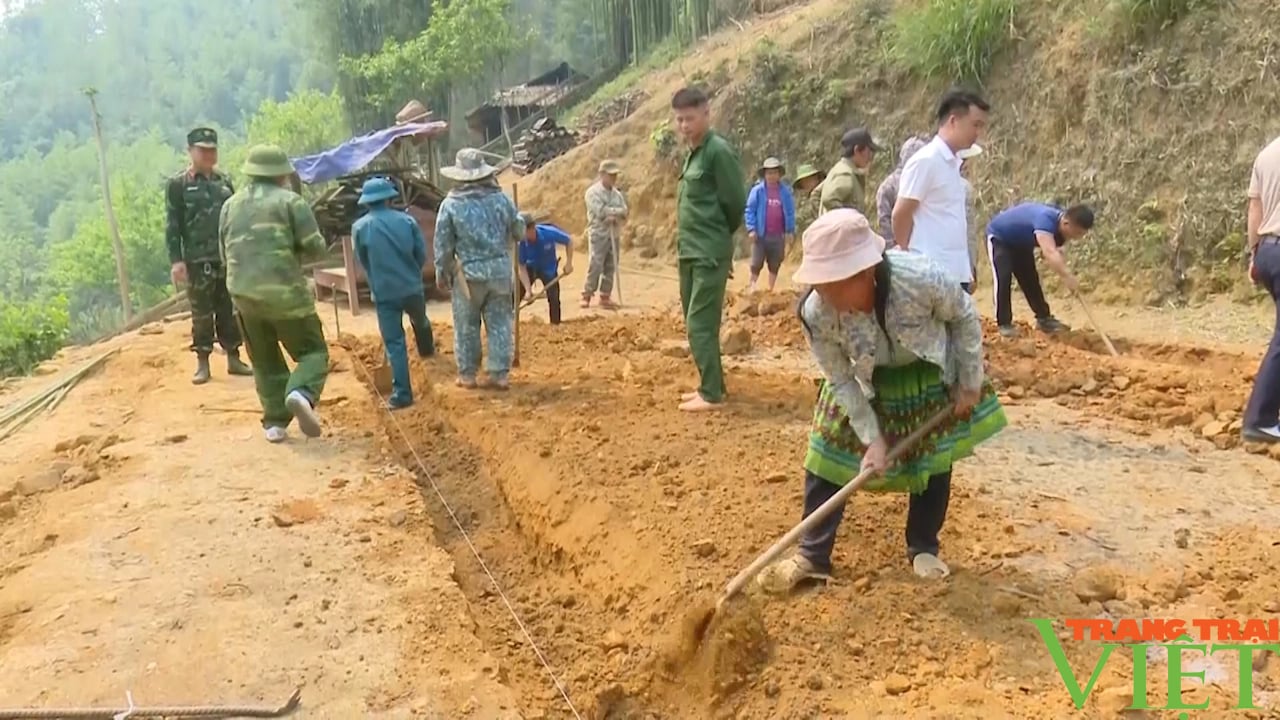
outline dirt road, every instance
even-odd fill
[[[713,591],[797,520],[813,372],[784,295],[761,302],[735,297],[728,322],[745,345],[728,359],[732,406],[714,416],[684,417],[673,406],[694,377],[667,280],[626,277],[632,310],[621,314],[567,308],[568,322],[552,329],[535,306],[524,314],[520,366],[508,395],[454,389],[446,306],[433,307],[441,356],[412,364],[420,403],[393,417],[377,409],[356,366],[381,362],[370,312],[341,321],[354,355],[337,350],[324,439],[274,449],[257,438],[250,387],[222,377],[206,388],[190,388],[180,329],[125,341],[125,350],[48,419],[5,444],[2,459],[24,477],[57,461],[85,464],[98,480],[16,500],[17,517],[3,525],[0,660],[6,668],[0,694],[10,704],[110,702],[131,688],[140,701],[278,700],[303,683],[307,717],[575,717],[507,606],[518,616],[582,718],[991,718],[1114,717],[1131,693],[1132,658],[1116,653],[1084,710],[1076,710],[1028,618],[1277,617],[1277,500],[1280,458],[1236,445],[1234,427],[1257,357],[1209,346],[1163,345],[1130,329],[1156,320],[1190,334],[1205,318],[1192,311],[1101,310],[1125,356],[1112,360],[1089,333],[988,343],[989,363],[1009,407],[1012,426],[959,470],[942,552],[955,574],[937,587],[917,583],[902,560],[902,497],[857,497],[837,543],[835,583],[761,605],[761,623],[714,653],[710,666],[672,677],[662,660],[666,640],[693,597]],[[1235,702],[1234,664],[1200,659],[1214,683],[1186,694],[1226,714]],[[1275,716],[1280,669],[1274,661],[1253,673],[1258,718]],[[1079,674],[1097,660],[1097,645],[1064,643]],[[1163,659],[1152,659],[1152,705],[1162,705]],[[86,450],[53,451],[59,441],[92,435]],[[1236,343],[1251,341],[1252,321],[1238,318]]]

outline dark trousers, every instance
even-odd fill
[[[426,314],[425,296],[420,293],[408,297],[390,300],[379,299],[375,304],[376,315],[388,362],[392,369],[393,387],[391,402],[399,404],[408,404],[413,398],[403,321],[406,314],[413,331],[417,353],[421,358],[434,354],[434,342],[432,328]]]
[[[1251,428],[1267,428],[1276,426],[1280,420],[1280,238],[1269,237],[1263,239],[1254,257],[1255,272],[1258,283],[1270,293],[1276,305],[1276,319],[1272,338],[1255,378],[1254,385],[1244,416],[1244,426]]]
[[[199,354],[207,355],[212,353],[215,339],[229,353],[238,350],[243,341],[233,314],[233,303],[227,289],[225,269],[219,261],[186,263],[188,275],[187,294],[191,309],[192,335],[192,349]]]
[[[1012,283],[1015,278],[1038,322],[1051,318],[1051,312],[1042,287],[1036,263],[1035,248],[1012,247],[993,237],[988,237],[988,248],[991,261],[995,287],[996,319],[999,326],[1012,326]]]
[[[559,269],[554,273],[548,274],[544,272],[539,272],[535,266],[525,266],[531,282],[540,281],[546,290],[545,296],[549,306],[549,322],[554,325],[560,324],[561,316],[560,283],[549,285],[556,277]],[[527,294],[522,283],[517,283],[517,302],[523,301]]]
[[[920,495],[910,494],[905,533],[908,562],[922,553],[937,555],[940,549],[938,536],[945,522],[951,491],[951,471],[931,477],[926,491]],[[799,553],[812,563],[819,572],[831,573],[831,558],[839,526],[846,508],[842,505],[804,536],[799,545]],[[807,517],[839,491],[840,487],[806,471],[804,494],[804,517]]]

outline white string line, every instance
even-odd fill
[[[411,441],[381,393],[374,384],[372,378],[360,360],[348,351],[353,364],[360,367],[363,374],[413,456],[423,475],[427,480],[462,536],[468,547],[493,586],[504,605],[575,718],[583,719],[571,700],[563,684],[550,665],[547,659],[518,615],[514,607],[468,535]]]

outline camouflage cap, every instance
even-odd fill
[[[539,209],[523,211],[519,213],[520,220],[524,223],[526,227],[540,223],[546,220],[549,216],[549,214]]]
[[[620,174],[621,169],[620,165],[616,160],[610,159],[606,159],[601,162],[597,171],[601,174],[614,175]]]
[[[295,171],[287,155],[280,147],[273,145],[256,145],[249,150],[247,159],[241,169],[244,174],[254,177],[274,178],[292,175]]]
[[[218,148],[218,140],[217,133],[214,129],[206,127],[200,127],[192,130],[188,133],[187,138],[188,147]]]
[[[825,178],[826,173],[811,164],[806,163],[800,165],[797,169],[796,175],[794,179],[798,182],[807,178],[816,176],[821,179]]]

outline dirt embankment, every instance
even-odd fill
[[[1086,711],[1076,711],[1027,617],[1269,617],[1280,610],[1270,593],[1280,556],[1269,540],[1275,524],[1255,511],[1276,500],[1280,474],[1273,460],[1236,450],[1223,451],[1188,429],[1169,429],[1164,394],[1191,408],[1228,391],[1239,406],[1247,361],[1207,351],[1120,344],[1127,357],[1112,361],[1082,337],[989,344],[990,361],[1004,388],[1014,425],[976,459],[961,464],[942,551],[956,572],[948,582],[932,587],[913,580],[903,559],[901,497],[860,496],[850,509],[836,551],[836,582],[828,588],[759,605],[760,625],[750,626],[693,674],[670,676],[663,662],[668,641],[693,599],[713,592],[799,518],[802,457],[814,390],[784,300],[774,309],[739,312],[732,322],[747,331],[751,342],[730,360],[731,407],[721,414],[691,418],[674,411],[675,400],[695,381],[676,317],[663,316],[578,320],[556,328],[534,323],[522,331],[522,364],[510,394],[470,393],[453,388],[450,355],[413,365],[422,400],[386,427],[385,448],[409,459],[402,428],[426,464],[419,481],[438,486],[584,718],[1016,717],[1109,717],[1127,702],[1133,662],[1118,655],[1109,664]],[[527,718],[571,718],[566,705],[447,514],[432,504],[439,541],[453,554],[482,639],[495,652]],[[1067,642],[1075,668],[1097,661],[1096,645]],[[1255,688],[1274,689],[1280,678],[1274,662],[1254,673]],[[1196,691],[1224,708],[1234,702],[1224,683]],[[357,351],[368,362],[380,357],[375,343]],[[1036,360],[1051,372],[1019,368]],[[1040,379],[1059,374],[1069,379],[1045,385]]]

